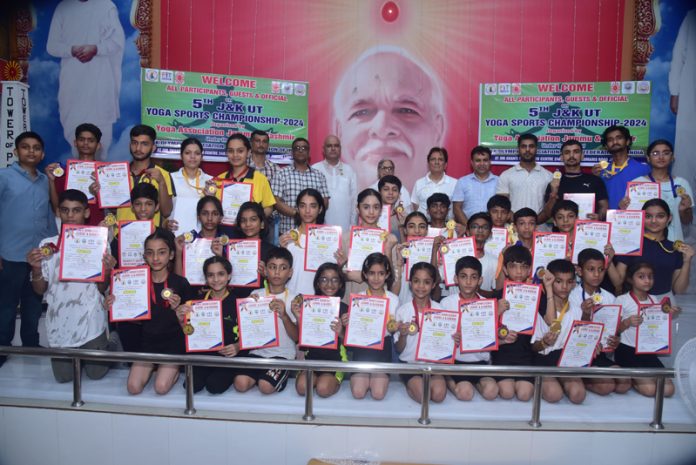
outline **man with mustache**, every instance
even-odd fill
[[[367,174],[359,177],[358,192],[376,181],[373,174],[380,160],[386,158],[399,165],[404,185],[411,187],[422,171],[422,158],[431,147],[441,145],[445,132],[444,100],[437,78],[426,68],[415,60],[403,49],[389,46],[380,46],[368,50],[346,71],[338,85],[334,97],[334,118],[333,125],[336,135],[343,141],[343,159],[355,168],[357,172]]]
[[[430,217],[427,200],[432,195],[436,193],[442,193],[451,198],[457,181],[445,173],[448,161],[448,151],[443,147],[432,147],[427,155],[428,172],[425,176],[417,180],[414,186],[411,197],[413,210],[421,212]],[[448,217],[452,216],[451,206],[448,206]]]

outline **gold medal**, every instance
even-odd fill
[[[187,232],[183,234],[184,241],[187,243],[189,243],[193,242],[194,238],[194,236],[192,232]]]
[[[599,160],[599,165],[602,170],[606,170],[608,168],[609,164],[606,160],[601,160],[600,162]]]
[[[681,248],[684,243],[680,240],[676,240],[675,242],[674,240],[673,246],[674,250],[677,250],[677,252],[679,248]]]
[[[676,194],[680,196],[686,194],[686,189],[682,186],[677,186],[676,189]]]
[[[402,214],[404,212],[404,208],[402,203],[398,203],[400,204],[396,207],[396,211],[398,214]]]
[[[550,326],[550,331],[554,333],[560,333],[561,331],[562,326],[560,321],[554,321]]]
[[[172,297],[174,293],[172,289],[166,288],[164,288],[161,292],[161,297],[166,300]]]
[[[507,337],[509,333],[508,327],[504,325],[500,325],[498,329],[498,335],[500,339],[503,339]]]
[[[54,244],[52,243],[48,243],[43,246],[40,249],[42,255],[47,258],[54,254],[54,253],[58,251],[58,247]]]
[[[192,335],[195,331],[195,330],[194,326],[189,323],[186,324],[182,327],[184,334],[188,336]]]
[[[383,242],[386,241],[387,238],[389,233],[386,231],[382,231],[380,235],[380,238]]]
[[[110,213],[109,213],[105,216],[104,220],[106,225],[108,226],[112,226],[116,224],[116,217],[114,214]]]
[[[543,268],[542,267],[539,271],[538,269],[537,276],[540,280],[541,279],[543,278],[546,272],[547,271]]]
[[[299,234],[297,230],[294,229],[289,232],[291,238],[294,242],[298,242],[299,238]]]
[[[415,335],[418,331],[418,327],[415,322],[411,322],[408,329],[408,334],[411,335]]]
[[[395,333],[398,329],[398,323],[395,319],[391,318],[390,318],[387,323],[387,331],[391,333]]]
[[[144,183],[151,184],[152,182],[151,176],[148,174],[146,174],[141,177],[139,182],[142,183]]]
[[[303,297],[302,294],[299,294],[293,299],[292,304],[297,305],[302,305],[303,301]]]
[[[452,231],[455,229],[456,225],[456,224],[455,220],[448,220],[446,224],[446,229],[450,231]]]
[[[53,176],[58,178],[63,176],[65,172],[63,168],[59,166],[52,171]]]
[[[553,179],[556,180],[560,180],[562,177],[562,173],[559,171],[555,171],[553,174]]]
[[[442,254],[444,254],[448,253],[449,249],[447,245],[445,244],[443,244],[440,248],[441,255]]]
[[[405,248],[401,250],[401,253],[402,257],[406,259],[410,257],[410,250],[409,248]]]
[[[212,196],[216,195],[217,191],[217,187],[213,184],[208,184],[204,189],[204,191],[205,195]]]
[[[228,244],[230,239],[229,238],[228,236],[223,234],[219,238],[220,244],[224,246]]]
[[[670,313],[671,309],[671,306],[669,302],[665,302],[667,303],[662,304],[661,310],[662,308],[663,313],[667,314]]]
[[[595,293],[592,297],[593,302],[596,304],[598,304],[602,302],[602,297],[600,293]]]

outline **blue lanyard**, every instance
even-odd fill
[[[678,197],[676,191],[676,189],[673,178],[670,173],[669,178],[669,180],[672,192],[675,199]],[[652,175],[652,173],[651,172],[648,176],[652,182],[657,182]]]

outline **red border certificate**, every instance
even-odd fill
[[[602,323],[575,320],[573,323],[568,336],[566,340],[560,357],[557,366],[562,367],[587,367],[591,365],[604,328]]]
[[[96,161],[88,161],[69,159],[66,164],[66,173],[65,190],[72,189],[78,190],[84,193],[87,197],[90,204],[96,204],[96,197],[89,191],[89,187],[96,179]]]
[[[122,268],[137,267],[145,264],[144,255],[144,241],[154,230],[154,225],[152,220],[144,220],[142,221],[122,221],[118,222],[118,244],[119,266]]]
[[[407,238],[409,245],[409,254],[405,261],[405,277],[406,281],[410,281],[410,270],[414,264],[421,262],[430,263],[432,258],[432,251],[434,240],[432,237],[410,237]]]
[[[389,232],[382,229],[376,228],[371,228],[352,226],[350,233],[350,239],[348,255],[348,260],[346,268],[349,271],[360,271],[366,257],[372,253],[379,252],[384,254],[385,246],[385,239],[382,239],[382,234]]]
[[[602,352],[612,352],[613,350],[607,348],[607,341],[610,336],[614,336],[617,334],[619,325],[621,320],[621,313],[622,305],[612,304],[608,305],[598,305],[593,308],[592,321],[601,323],[605,326],[601,336]]]
[[[476,257],[475,239],[472,237],[463,237],[447,240],[442,244],[447,247],[447,252],[443,254],[442,251],[442,245],[438,252],[444,271],[444,280],[446,286],[454,286],[455,284],[454,280],[455,278],[456,263],[459,258],[466,256]]]
[[[507,228],[501,228],[493,227],[491,230],[491,236],[485,244],[484,247],[485,254],[489,254],[493,255],[497,257],[503,249],[507,244],[508,240],[508,232]]]
[[[223,180],[221,188],[221,202],[223,209],[223,215],[222,224],[229,225],[235,225],[237,214],[242,204],[253,199],[253,184],[242,182],[238,182],[227,180]]]
[[[649,200],[656,198],[661,198],[661,185],[657,182],[627,182],[626,194],[630,201],[627,210],[641,210],[643,205]]]
[[[503,299],[508,301],[510,308],[503,313],[501,321],[509,330],[515,331],[521,334],[527,334],[531,335],[533,333],[538,315],[538,310],[541,294],[541,286],[536,284],[529,284],[517,282],[512,282],[505,280],[503,288]]]
[[[130,206],[130,195],[133,185],[133,180],[130,174],[130,168],[128,162],[96,162],[96,180],[100,186],[97,194],[99,208],[117,208]]]
[[[60,251],[59,280],[64,281],[89,282],[104,282],[105,268],[102,260],[107,249],[108,235],[108,227],[66,224],[62,226],[60,241]]]
[[[351,294],[350,298],[348,316],[349,314],[348,324],[345,331],[344,346],[359,347],[368,349],[381,350],[384,348],[384,340],[386,332],[386,328],[389,317],[389,298],[383,297]]]
[[[240,350],[257,349],[275,347],[279,346],[278,323],[278,318],[276,313],[271,310],[269,305],[275,297],[259,297],[258,300],[254,298],[237,299],[237,309]]]
[[[456,344],[451,336],[459,330],[460,312],[456,311],[429,309],[424,309],[422,313],[418,341],[416,349],[416,360],[436,363],[453,364],[455,359]]]
[[[643,250],[645,215],[645,211],[611,210],[607,210],[607,222],[612,223],[610,242],[615,251],[615,255],[636,256],[641,256]]]
[[[671,313],[664,313],[661,305],[665,302],[664,298],[660,303],[654,304],[639,304],[639,312],[644,321],[636,328],[636,354],[661,354],[666,355],[671,353],[672,336],[671,327],[671,321],[672,317]]]
[[[192,312],[188,315],[187,320],[188,324],[193,325],[194,331],[191,335],[185,335],[186,348],[186,352],[215,352],[221,349],[224,344],[223,327],[222,302],[219,300],[196,300],[191,302]]]
[[[558,259],[565,259],[568,251],[568,244],[569,238],[567,233],[534,232],[533,237],[533,248],[532,252],[533,260],[532,267],[533,273],[533,277],[537,278],[537,273],[541,268],[545,268],[549,262]]]
[[[498,335],[497,299],[477,299],[464,301],[459,299],[459,307],[461,315],[460,324],[460,330],[461,340],[459,349],[461,353],[489,351],[495,351],[499,348]]]
[[[575,226],[574,239],[572,246],[572,263],[577,264],[578,255],[583,249],[592,248],[604,254],[604,249],[609,241],[611,234],[611,224],[607,222],[603,222],[590,220],[576,220]]]
[[[243,239],[239,240],[230,240],[227,249],[227,255],[228,259],[233,266],[233,271],[230,285],[237,287],[243,287],[258,288],[261,283],[260,276],[258,272],[259,264],[261,260],[261,240],[257,239]]]
[[[150,274],[150,269],[147,265],[142,267],[112,270],[110,292],[116,299],[109,309],[109,321],[113,322],[141,320],[151,320]]]
[[[340,306],[340,297],[317,296],[305,295],[303,298],[300,319],[298,323],[299,337],[299,345],[302,347],[312,347],[328,349],[338,349],[338,334],[331,327],[332,322],[339,318]]]
[[[206,281],[203,271],[203,264],[205,260],[213,256],[212,246],[213,240],[198,238],[193,241],[185,244],[182,256],[182,264],[184,277],[188,280],[191,285],[205,285]]]
[[[578,219],[586,219],[588,214],[592,214],[595,213],[595,193],[564,193],[563,200],[570,200],[574,202],[578,205],[579,210]]]
[[[342,228],[339,226],[311,224],[306,226],[304,258],[304,267],[305,271],[316,271],[324,263],[336,263],[335,253],[342,248]]]

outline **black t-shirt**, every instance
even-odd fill
[[[184,278],[171,272],[164,283],[152,283],[154,292],[151,296],[151,319],[143,322],[143,337],[152,341],[162,341],[170,338],[179,336],[182,332],[181,327],[175,312],[161,295],[165,285],[181,298],[182,303],[192,299],[194,295],[191,287],[188,281]]]
[[[595,211],[598,211],[598,202],[601,200],[608,200],[608,196],[604,182],[597,176],[587,173],[583,173],[579,175],[563,175],[560,181],[558,192],[558,199],[563,199],[564,193],[595,193]],[[549,184],[546,189],[544,201],[547,202],[550,195],[551,189]]]
[[[628,268],[632,263],[641,261],[651,263],[654,269],[654,283],[649,293],[655,295],[665,294],[672,290],[672,277],[674,272],[682,267],[683,263],[683,254],[674,250],[673,242],[666,239],[660,242],[644,238],[643,245],[643,254],[640,256],[619,256],[615,257],[615,261],[619,263],[624,263]]]
[[[223,340],[225,346],[238,342],[238,326],[237,299],[240,297],[236,289],[229,289],[229,293],[222,301]],[[204,300],[208,290],[200,290],[197,299],[200,300]],[[246,356],[249,351],[240,351],[236,356]]]
[[[491,357],[493,365],[532,365],[533,355],[531,344],[531,335],[522,334],[518,334],[517,339],[512,344],[500,344],[498,350],[491,352]],[[503,295],[503,290],[496,290],[493,295],[493,298],[502,299]],[[544,300],[542,295],[541,301]]]

